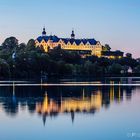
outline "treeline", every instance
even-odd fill
[[[96,58],[98,57],[94,56],[89,56],[85,58],[81,58],[81,56],[76,52],[69,52],[65,50],[62,50],[59,46],[54,49],[49,51],[48,53],[44,52],[43,48],[41,47],[35,47],[35,42],[33,39],[29,40],[27,44],[23,43],[19,44],[17,39],[14,37],[10,37],[5,40],[0,47],[0,77],[1,79],[10,78],[38,78],[42,76],[112,76],[127,75],[131,68],[131,72],[135,75],[139,75],[140,73],[140,59],[135,59],[131,58],[131,55],[127,55],[127,56],[120,59]]]

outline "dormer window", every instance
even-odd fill
[[[88,43],[87,41],[86,45],[90,45],[89,41]]]
[[[73,45],[76,45],[75,41],[74,43],[73,41]]]
[[[67,45],[71,45],[70,41],[69,43],[68,41]]]
[[[82,42],[79,44],[83,46],[85,44]]]
[[[100,42],[98,40],[97,45],[100,45]]]

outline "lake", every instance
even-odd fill
[[[78,81],[68,80],[64,79],[58,82],[51,82],[39,84],[30,82],[31,83],[18,81],[19,82],[12,82],[4,81],[0,82],[0,140],[42,140],[110,140],[117,140],[140,139],[140,78],[125,78],[123,79],[116,79],[100,81],[92,80],[94,81]]]

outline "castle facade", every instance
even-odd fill
[[[118,58],[122,57],[123,53],[122,52],[120,53],[117,52],[117,56],[115,52],[113,53],[109,53],[111,48],[106,47],[102,45],[101,44],[100,42],[95,40],[94,38],[86,39],[76,39],[75,36],[74,30],[72,30],[71,37],[69,38],[60,38],[54,35],[53,36],[51,35],[47,36],[46,34],[45,27],[43,29],[42,35],[38,37],[35,41],[36,46],[43,47],[46,53],[47,52],[50,50],[55,48],[56,47],[62,47],[60,48],[69,51],[75,51],[79,52],[80,55],[84,57],[93,55],[99,57],[106,57],[111,58],[120,57]]]

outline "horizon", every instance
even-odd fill
[[[41,35],[42,29],[45,24],[47,35],[56,35],[59,37],[70,37],[71,32],[73,27],[75,31],[76,38],[95,38],[95,40],[100,41],[102,45],[107,44],[111,46],[112,50],[120,50],[126,53],[132,53],[134,58],[139,58],[140,44],[139,40],[140,32],[140,26],[139,28],[140,20],[139,16],[140,12],[140,0],[131,1],[133,0],[123,0],[125,1],[118,0],[114,1],[110,0],[105,1],[101,0],[89,0],[85,1],[75,0],[67,1],[69,0],[62,0],[58,1],[56,0],[50,1],[52,0],[48,0],[32,1],[34,0],[26,1],[28,0],[22,1],[15,0],[11,1],[9,0],[0,1],[0,13],[1,19],[0,25],[1,29],[0,34],[0,44],[2,44],[7,37],[14,36],[18,39],[20,43],[25,42],[26,44],[28,40],[32,38],[35,39]]]

